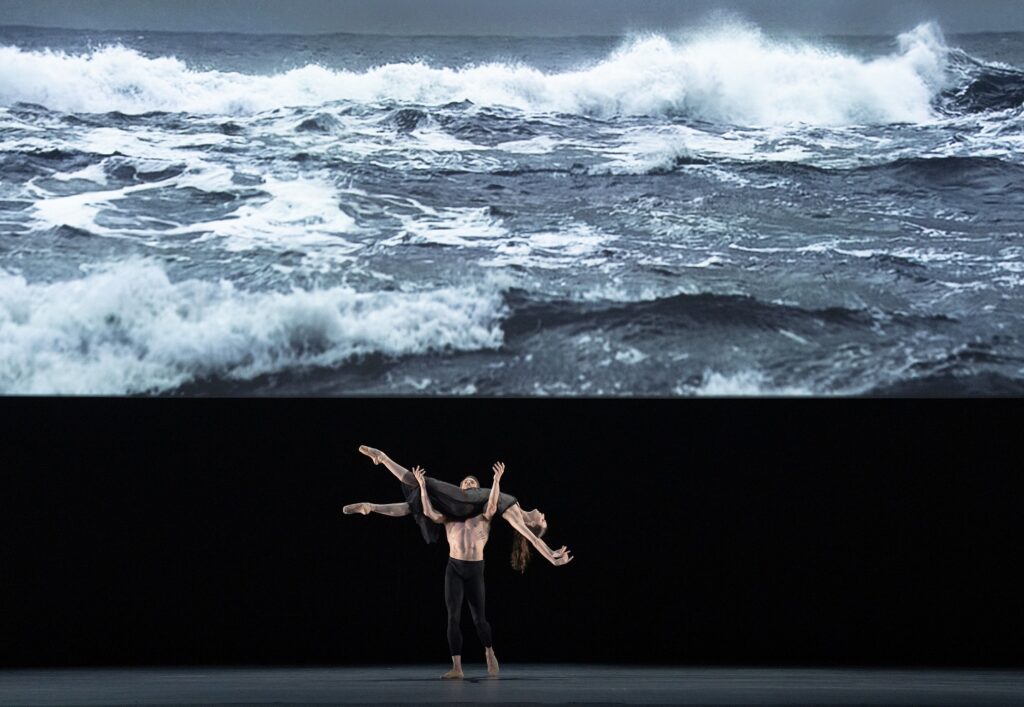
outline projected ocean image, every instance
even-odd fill
[[[0,28],[0,394],[650,396],[741,395],[1024,395],[1024,34],[947,35],[933,22],[882,37],[781,37],[739,20],[686,30],[608,38],[474,38],[196,34]]]

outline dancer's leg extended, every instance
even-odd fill
[[[364,445],[359,447],[359,451],[368,456],[377,464],[383,463],[400,481],[411,486],[417,486],[417,483],[409,470],[393,461],[382,451]]]
[[[378,513],[384,515],[396,517],[406,516],[410,514],[410,508],[408,503],[378,504],[364,502],[362,503],[350,504],[343,507],[343,513],[348,514],[360,514],[367,515],[371,513]]]

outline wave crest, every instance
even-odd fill
[[[124,394],[170,390],[197,378],[216,377],[246,380],[264,374],[304,367],[338,365],[353,357],[377,353],[396,356],[451,350],[479,350],[500,347],[504,338],[499,324],[505,308],[499,292],[451,288],[415,293],[385,292],[360,293],[346,287],[280,292],[242,292],[227,282],[214,283],[195,280],[172,282],[160,266],[146,261],[116,264],[77,280],[37,285],[0,270],[0,394]]]
[[[359,73],[311,65],[272,76],[193,70],[174,57],[148,58],[124,46],[111,46],[80,55],[0,47],[0,104],[34,103],[69,112],[120,112],[175,111],[214,114],[248,114],[281,107],[319,105],[332,101],[441,105],[468,100],[478,105],[505,106],[535,113],[555,112],[606,117],[618,115],[668,115],[746,125],[776,125],[796,122],[818,125],[928,121],[932,116],[932,101],[943,82],[948,52],[939,27],[929,23],[900,36],[898,52],[868,61],[808,42],[786,43],[772,40],[756,29],[742,26],[724,27],[678,41],[659,34],[634,38],[597,64],[569,72],[547,73],[523,64],[494,63],[439,69],[423,63],[388,64]]]

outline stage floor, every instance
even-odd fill
[[[0,704],[6,707],[48,705],[395,704],[481,703],[486,704],[653,704],[724,705],[1024,705],[1024,672],[990,671],[689,668],[651,668],[584,665],[503,665],[500,678],[487,679],[483,665],[470,664],[465,681],[451,682],[437,679],[447,666],[438,665],[365,668],[153,668],[138,669],[0,670]]]

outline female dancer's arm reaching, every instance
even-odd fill
[[[571,554],[565,546],[554,552],[532,529],[537,528],[542,533],[547,529],[546,517],[537,509],[526,514],[516,502],[507,508],[502,515],[526,540],[538,550],[543,557],[557,567],[566,564],[572,560]],[[497,461],[493,466],[494,478],[484,515],[489,519],[496,513],[500,494],[499,487],[500,480],[505,470],[505,464]]]
[[[553,550],[538,536],[532,530],[526,520],[526,515],[520,506],[517,504],[510,507],[502,514],[512,527],[516,530],[546,559],[555,566],[560,566],[568,563],[573,559],[569,550],[564,546],[558,550]],[[536,510],[530,513],[537,513]]]

